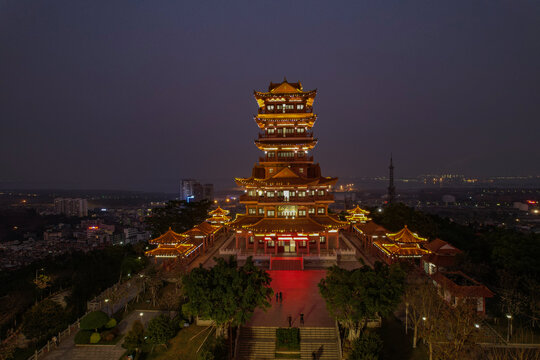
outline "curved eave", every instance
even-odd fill
[[[278,150],[276,149],[285,150],[310,150],[314,148],[318,143],[318,139],[313,139],[312,141],[306,142],[295,142],[273,141],[274,142],[255,140],[254,142],[257,147],[258,148],[263,151],[268,150]]]

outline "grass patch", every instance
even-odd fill
[[[153,354],[145,354],[144,360],[176,360],[180,359],[185,360],[197,360],[196,351],[200,347],[206,336],[212,330],[201,326],[192,325],[186,328],[182,328],[175,337],[171,339],[167,349],[161,346],[155,348]],[[211,333],[210,337],[215,335]],[[193,340],[189,340],[194,336]]]
[[[380,356],[381,360],[425,360],[429,358],[425,346],[419,341],[416,349],[412,349],[412,331],[409,331],[409,334],[405,334],[403,323],[393,316],[383,319],[382,327],[378,329],[378,333],[383,341],[383,348]]]

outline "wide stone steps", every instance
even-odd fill
[[[328,327],[327,328],[321,327],[300,327],[300,339],[336,339],[336,329]]]
[[[334,360],[339,358],[337,337],[335,328],[311,327],[301,327],[300,332],[301,344],[300,342],[301,354],[301,359],[305,359],[308,360],[313,359],[313,353],[315,353],[317,359],[326,360]]]
[[[313,353],[315,353],[317,359],[324,360],[335,360],[339,359],[337,341],[313,340],[315,341],[301,341],[300,347],[301,349],[301,359],[312,360],[313,358]]]
[[[267,360],[275,358],[275,349],[276,327],[242,327],[240,331],[240,337],[238,347],[238,360]]]

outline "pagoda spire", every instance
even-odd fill
[[[392,154],[391,155],[390,160],[389,173],[389,177],[388,196],[388,203],[393,203],[395,199],[395,195],[394,176],[394,170]]]

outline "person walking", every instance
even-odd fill
[[[275,296],[276,298],[276,304],[279,300],[279,296],[280,292],[276,292]]]
[[[282,292],[279,292],[279,300],[281,304],[283,300],[283,297]]]
[[[304,313],[300,313],[300,325],[304,325]]]
[[[289,328],[290,327],[292,327],[292,317],[290,314],[287,319],[288,319]]]

